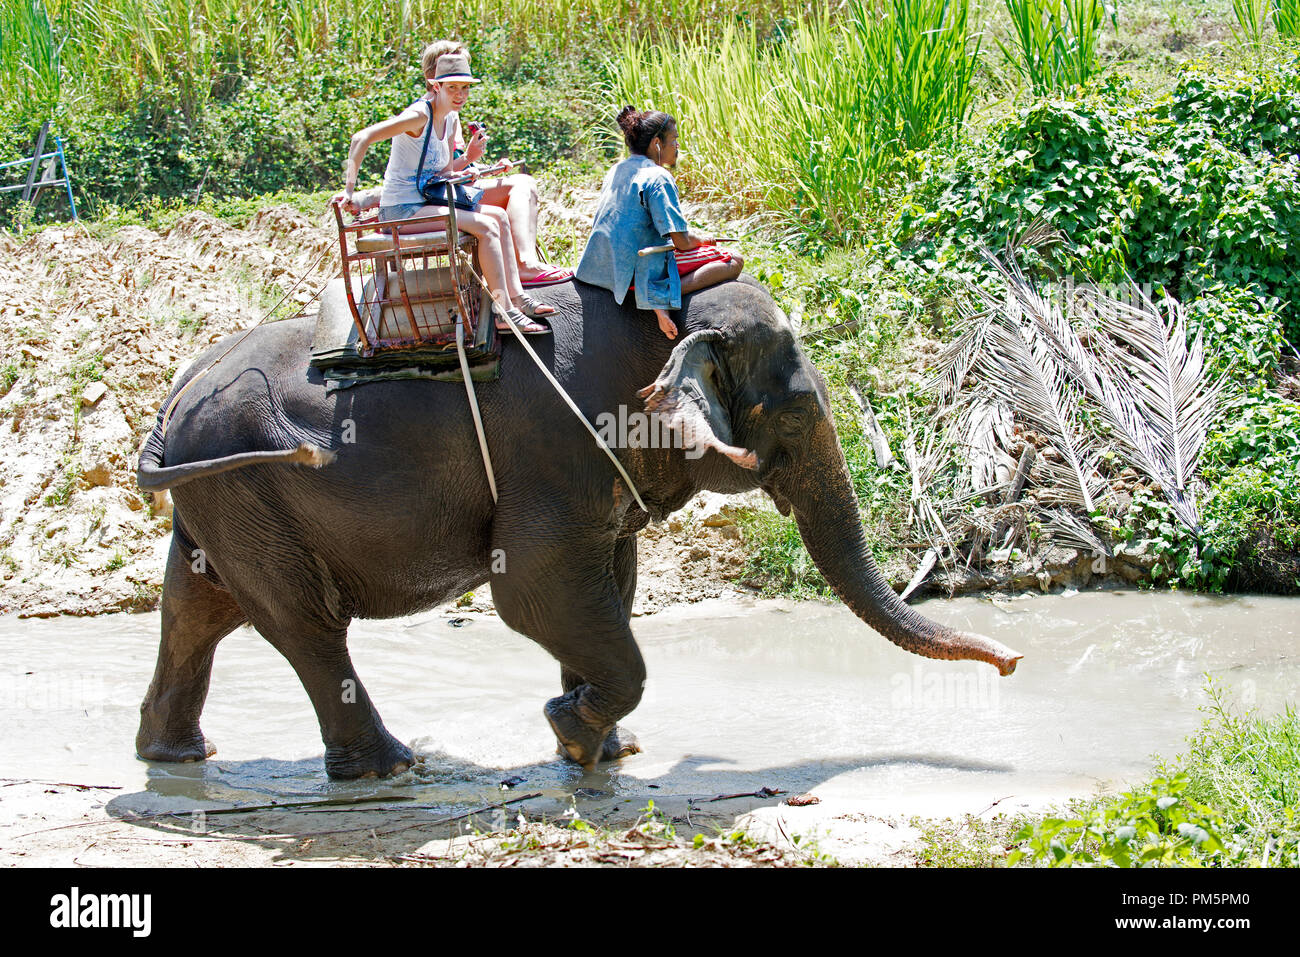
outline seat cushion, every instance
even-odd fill
[[[410,251],[414,252],[439,249],[446,249],[448,232],[444,231],[417,233],[403,233],[400,237],[402,252]],[[361,252],[383,252],[394,248],[393,236],[389,233],[375,232],[359,236],[356,241],[356,251]],[[473,237],[461,230],[459,236],[462,247],[473,241]]]

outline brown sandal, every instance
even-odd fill
[[[527,293],[519,297],[519,311],[531,319],[537,319],[555,314],[557,310],[551,305],[539,302]]]
[[[512,321],[517,325],[520,332],[525,335],[540,335],[549,334],[553,331],[548,327],[531,319],[518,309],[510,309],[507,314]],[[495,328],[499,333],[512,334],[515,330],[506,322],[498,317]]]

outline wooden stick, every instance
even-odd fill
[[[1027,444],[1021,456],[1013,479],[1004,497],[1004,503],[1014,503],[1019,499],[1036,456],[1035,447]]]
[[[666,244],[648,247],[638,250],[638,256],[642,257],[654,254],[673,251],[676,249],[675,244],[670,243]],[[715,245],[719,243],[739,242],[739,239],[735,237],[717,237],[709,245]]]
[[[752,797],[764,799],[776,796],[787,792],[780,789],[775,789],[764,787],[753,792],[749,792],[729,794],[721,794],[709,799],[708,803],[741,798]]]
[[[376,797],[344,798],[319,801],[309,801],[236,806],[231,808],[197,809],[167,812],[174,815],[191,815],[200,812],[207,815],[245,813],[264,810],[285,810],[307,808],[350,806],[388,802],[413,801],[414,797],[401,796],[393,797]]]
[[[118,790],[124,786],[114,785],[95,785],[72,782],[53,781],[33,779],[0,778],[0,781],[11,782],[5,786],[28,783],[71,787],[82,789],[95,789]]]

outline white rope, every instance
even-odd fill
[[[516,338],[543,374],[596,441],[598,445],[609,458],[627,485],[639,507],[644,511],[649,511],[641,498],[635,485],[617,457],[594,428],[559,382],[554,377],[534,351],[507,310],[502,310],[502,315],[515,333]]]
[[[464,345],[464,320],[458,315],[456,323],[456,341],[460,364],[487,477],[494,503],[498,500],[498,495],[494,472],[470,370]],[[492,321],[490,310],[486,320]]]

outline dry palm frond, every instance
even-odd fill
[[[1156,305],[1139,294],[1131,304],[1104,296],[1091,287],[1084,292],[1101,332],[1096,341],[1104,371],[1088,387],[1119,443],[1122,456],[1159,483],[1180,521],[1197,531],[1199,518],[1192,486],[1196,466],[1226,381],[1226,375],[1212,382],[1205,378],[1202,337],[1198,330],[1189,346],[1184,311],[1179,304],[1170,299],[1167,319]]]
[[[923,388],[935,392],[941,404],[956,402],[961,391],[963,381],[970,372],[984,344],[985,334],[995,315],[993,311],[972,312],[959,307],[967,324],[966,330],[945,348],[936,360],[933,375],[923,384]]]
[[[955,516],[952,521],[952,529],[956,539],[966,551],[966,563],[968,567],[978,561],[982,560],[995,551],[1008,551],[1018,543],[1028,543],[1028,509],[1021,502],[984,507]]]
[[[1169,317],[1131,284],[1127,301],[1111,297],[1089,282],[1071,290],[1070,305],[1074,323],[1061,304],[1039,295],[1018,271],[985,254],[1007,283],[1009,303],[1034,327],[1036,338],[1048,344],[1055,357],[1090,398],[1105,425],[1110,429],[1124,459],[1160,484],[1181,521],[1194,530],[1199,520],[1191,484],[1198,458],[1224,382],[1207,383],[1204,378],[1202,341],[1198,332],[1189,347],[1182,307],[1170,300]]]
[[[909,410],[904,405],[905,423],[907,434],[904,444],[903,458],[911,476],[911,488],[907,521],[909,526],[914,522],[931,546],[944,561],[945,566],[950,565],[946,557],[954,551],[954,540],[947,528],[941,513],[928,491],[935,487],[937,479],[950,457],[946,429],[937,427],[926,431],[922,448],[917,449]],[[949,410],[941,410],[938,419],[942,419]]]
[[[1010,406],[1018,419],[1045,434],[1062,459],[1058,463],[1043,455],[1040,467],[1065,500],[1075,502],[1091,512],[1104,488],[1096,468],[1099,454],[1092,439],[1083,431],[1077,420],[1080,392],[1050,340],[1032,323],[1025,323],[1021,317],[1021,301],[1012,292],[1001,320],[990,324],[986,334],[986,347],[977,359],[976,370],[997,395]]]
[[[1006,451],[1013,441],[1013,419],[1009,408],[986,392],[981,392],[971,397],[957,423],[958,442],[966,451],[966,467],[961,474],[969,491],[979,494],[995,491],[1007,485],[1014,473],[1017,461]]]
[[[1094,555],[1105,555],[1110,558],[1112,551],[1096,533],[1090,525],[1068,510],[1057,508],[1044,513],[1043,528],[1051,533],[1056,540],[1064,544],[1088,550]]]

